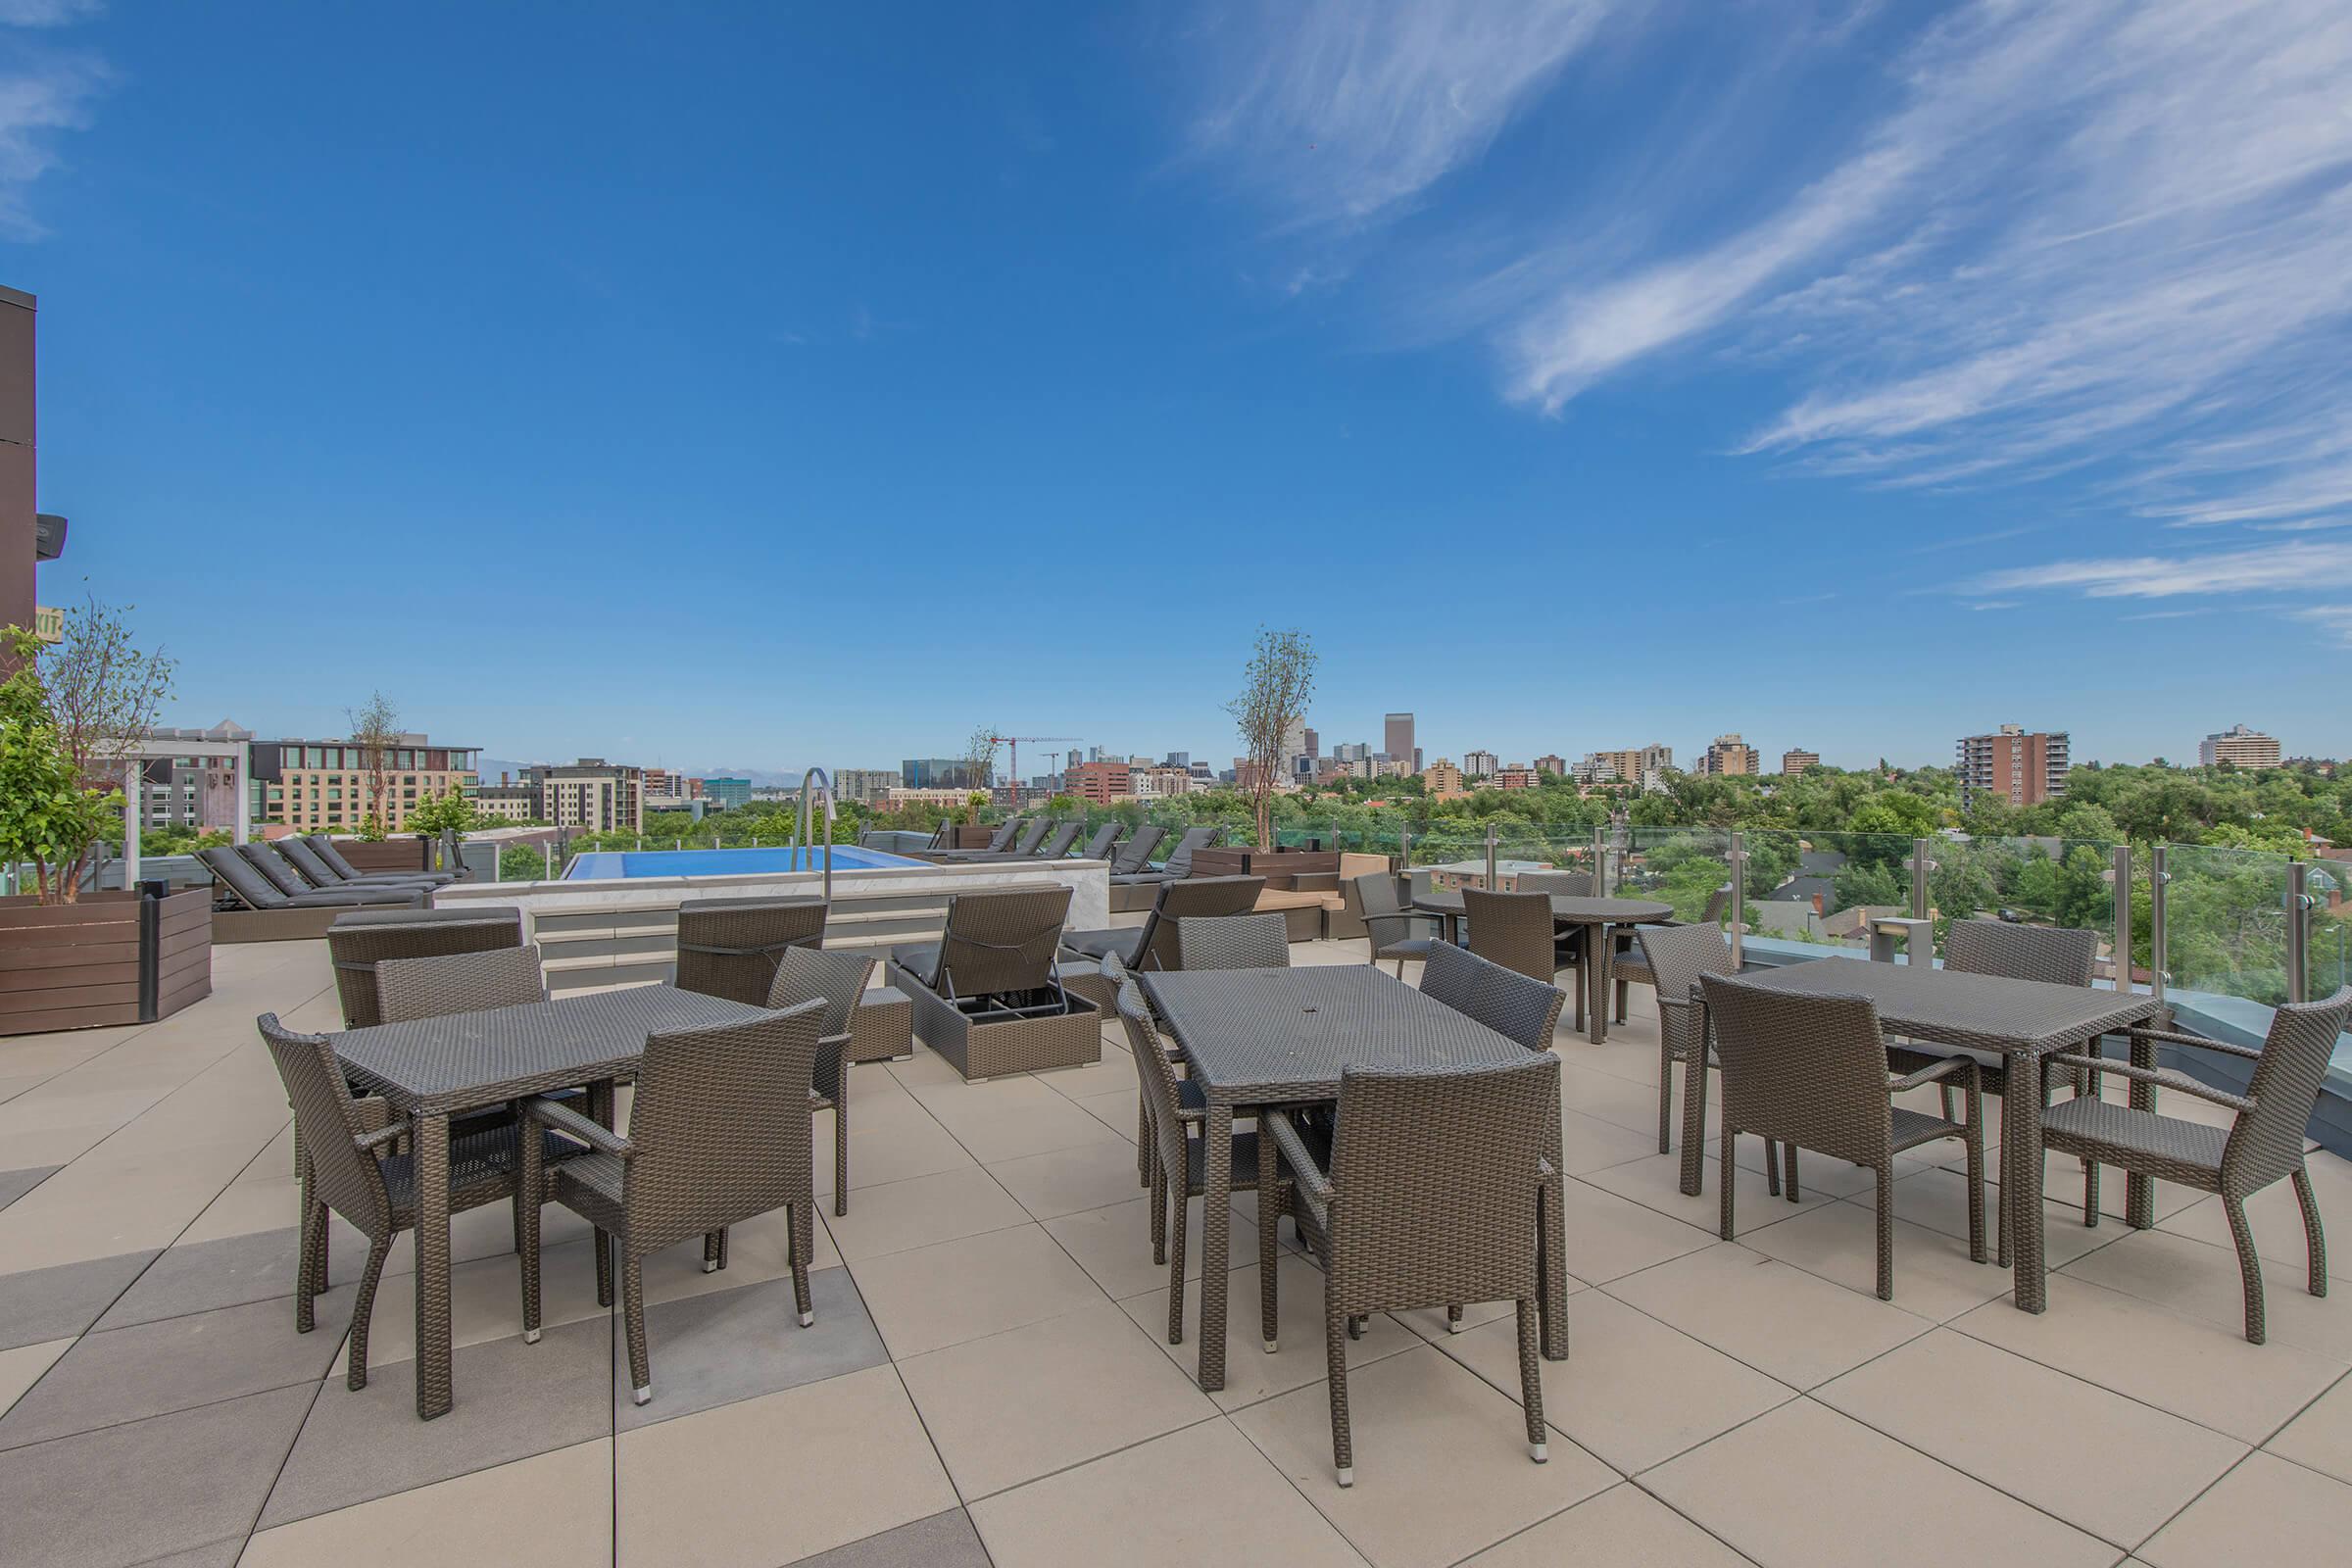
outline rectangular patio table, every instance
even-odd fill
[[[1527,1060],[1528,1049],[1368,964],[1274,969],[1143,972],[1138,977],[1182,1051],[1205,1102],[1202,1258],[1225,1258],[1231,1219],[1232,1125],[1237,1109],[1336,1102],[1347,1066],[1390,1069],[1444,1065],[1508,1064]],[[1551,1360],[1567,1357],[1566,1284],[1561,1204],[1553,1200],[1544,1203],[1543,1352]],[[1198,1381],[1205,1392],[1224,1388],[1228,1277],[1222,1267],[1203,1266]],[[1557,1180],[1565,1180],[1556,1106],[1547,1138]]]
[[[1757,986],[1796,994],[1865,996],[1875,1004],[1884,1030],[1934,1044],[1996,1053],[2009,1059],[2003,1112],[2000,1194],[2012,1246],[2016,1306],[2036,1314],[2045,1309],[2041,1058],[2077,1049],[2155,1016],[2160,1008],[2154,997],[1918,966],[1825,958],[1743,977]]]
[[[448,1181],[449,1128],[452,1115],[494,1107],[539,1093],[587,1085],[594,1119],[612,1125],[613,1080],[640,1063],[649,1035],[740,1022],[762,1014],[757,1007],[663,985],[367,1027],[333,1036],[335,1053],[352,1078],[411,1120],[418,1209],[416,1241],[416,1403],[418,1417],[431,1420],[452,1408]]]

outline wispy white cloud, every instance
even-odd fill
[[[1422,0],[1390,8],[1333,0],[1273,0],[1223,14],[1207,30],[1215,45],[1214,99],[1191,129],[1195,149],[1227,159],[1298,222],[1356,224],[1397,208],[1484,151],[1516,110],[1544,89],[1611,9],[1611,0]]]
[[[26,206],[29,187],[58,164],[57,133],[86,125],[90,105],[110,76],[104,63],[87,54],[62,51],[18,32],[0,32],[0,238],[37,239],[45,230]],[[0,28],[21,29],[50,28],[84,20],[102,9],[94,0],[0,0]]]
[[[1993,593],[2021,590],[2074,589],[2090,598],[2165,598],[2190,594],[2231,594],[2261,591],[2352,587],[2352,543],[2295,542],[2249,549],[2183,556],[2145,556],[2054,562],[1987,573],[1976,580],[1969,591]]]
[[[2347,647],[2352,647],[2352,603],[2305,608],[2294,612],[2296,618],[2320,625],[2332,640]]]

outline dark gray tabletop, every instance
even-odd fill
[[[1522,1061],[1527,1049],[1368,964],[1274,969],[1142,972],[1138,977],[1183,1051],[1206,1098],[1229,1105],[1337,1099],[1345,1066],[1399,1068]]]
[[[1630,924],[1652,923],[1673,918],[1672,906],[1652,901],[1553,895],[1550,900],[1556,921],[1583,924]],[[1455,917],[1464,914],[1464,902],[1460,892],[1434,891],[1413,895],[1412,904],[1417,910]]]
[[[1743,977],[1756,985],[1792,993],[1868,997],[1876,1005],[1885,1029],[1935,1043],[2004,1053],[2062,1050],[2149,1019],[2159,1008],[2153,997],[1927,967],[1826,957]]]
[[[610,1078],[640,1060],[648,1035],[743,1021],[762,1014],[759,1007],[665,986],[652,986],[364,1028],[333,1037],[336,1051],[345,1067],[406,1113],[457,1111],[490,1105],[525,1095]]]

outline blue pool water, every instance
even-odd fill
[[[576,858],[565,873],[566,880],[663,877],[822,870],[824,846],[817,846],[812,860],[810,849],[763,848],[584,853]],[[835,871],[919,866],[927,862],[847,844],[830,846],[832,866]]]

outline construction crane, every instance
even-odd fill
[[[1006,736],[992,734],[986,737],[991,745],[1004,745],[1008,747],[1008,770],[1015,793],[1014,800],[1018,800],[1023,784],[1017,764],[1017,747],[1023,743],[1057,743],[1082,744],[1081,738],[1053,736]],[[1054,753],[1049,755],[1057,758],[1065,754]]]

